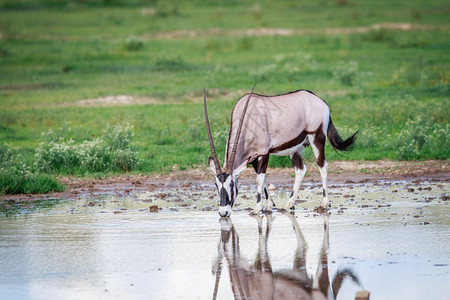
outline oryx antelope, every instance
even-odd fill
[[[254,87],[252,91],[239,99],[233,109],[231,119],[231,126],[227,143],[224,164],[222,168],[217,157],[209,123],[206,102],[206,93],[204,89],[204,109],[205,119],[212,155],[209,159],[209,164],[216,177],[215,182],[220,198],[219,214],[223,217],[230,216],[238,191],[237,182],[239,174],[251,163],[257,174],[257,202],[253,213],[259,213],[262,209],[261,196],[264,191],[267,202],[265,210],[270,211],[271,207],[275,205],[269,193],[265,175],[269,159],[269,155],[290,156],[295,172],[295,181],[291,195],[285,209],[293,209],[295,200],[299,191],[302,180],[306,172],[303,156],[304,146],[311,145],[321,175],[323,191],[322,207],[326,209],[328,205],[327,184],[327,164],[324,151],[326,136],[333,148],[343,151],[351,149],[356,137],[357,132],[345,140],[341,138],[333,124],[327,103],[309,90],[301,90],[274,96],[266,96],[253,93]]]

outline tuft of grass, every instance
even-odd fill
[[[40,194],[54,192],[61,192],[65,190],[65,186],[60,183],[54,178],[48,175],[38,174],[31,173],[23,175],[20,171],[12,170],[4,172],[4,169],[0,174],[0,194],[4,195],[19,194]]]
[[[158,0],[156,6],[156,15],[159,17],[164,18],[175,17],[180,15],[180,13],[178,7],[179,4],[172,0]]]
[[[375,30],[370,30],[364,37],[364,39],[369,41],[376,42],[381,42],[392,41],[392,31],[385,29],[373,29]]]
[[[347,0],[334,0],[334,3],[339,6],[345,6],[349,5],[349,1]]]
[[[132,52],[141,50],[144,46],[144,42],[138,39],[134,38],[129,38],[125,41],[125,45],[124,46],[126,50]]]
[[[166,71],[170,72],[183,71],[187,71],[191,69],[191,66],[187,63],[186,63],[182,57],[171,58],[167,58],[163,57],[164,58],[158,58],[155,63],[155,70],[158,71]]]
[[[354,61],[350,61],[352,62],[343,62],[339,64],[334,73],[335,76],[339,78],[342,84],[346,86],[350,86],[354,85],[356,79],[357,73],[358,64]]]
[[[26,193],[26,194],[33,193],[45,193],[57,191],[64,191],[66,188],[51,176],[33,172],[30,167],[23,162],[23,158],[7,145],[2,143],[0,146],[0,195]]]

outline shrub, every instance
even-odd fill
[[[410,120],[406,122],[405,127],[397,136],[397,137],[387,142],[387,148],[393,149],[397,149],[397,155],[399,159],[408,160],[412,160],[429,156],[435,158],[448,159],[449,155],[449,145],[447,137],[450,135],[450,124],[439,124],[424,120],[420,116],[414,120]],[[445,149],[440,153],[436,152],[440,149]]]
[[[73,174],[84,174],[100,172],[107,172],[130,171],[137,167],[140,162],[137,153],[131,148],[132,128],[128,123],[124,125],[116,125],[113,127],[107,126],[102,137],[97,137],[91,140],[87,140],[77,143],[71,139],[65,140],[62,138],[57,138],[52,131],[43,134],[46,141],[40,144],[35,153],[35,161],[34,165],[36,169],[42,172],[57,172]]]
[[[106,143],[114,150],[125,149],[129,149],[131,146],[131,141],[133,137],[133,133],[132,131],[133,127],[129,124],[122,125],[118,124],[112,127],[108,124],[106,128],[104,138]]]
[[[385,29],[373,29],[375,30],[371,30],[366,34],[362,37],[366,40],[374,42],[379,42],[392,41],[393,39],[392,35],[392,31],[389,31]]]
[[[128,51],[133,52],[141,50],[144,46],[144,45],[143,41],[134,38],[130,38],[125,41],[125,49]]]
[[[169,0],[164,0],[162,1],[158,1],[156,7],[156,15],[159,17],[164,18],[178,16],[180,13],[177,4],[173,2],[175,1]]]
[[[36,193],[45,193],[57,191],[62,191],[66,188],[52,177],[34,172],[31,171],[31,167],[23,163],[23,158],[12,150],[8,145],[2,144],[0,147],[0,194]]]
[[[352,86],[355,82],[358,66],[357,62],[353,61],[352,62],[348,62],[340,63],[334,73],[335,76],[339,78],[342,84],[348,86]]]
[[[189,70],[192,68],[180,57],[176,57],[178,58],[158,58],[155,63],[155,70],[158,71],[171,71],[169,72],[178,71],[184,71]]]

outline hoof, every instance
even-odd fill
[[[326,204],[323,204],[323,203],[319,206],[325,209],[331,208],[331,203],[330,202]]]
[[[272,212],[272,207],[268,206],[264,208],[263,211],[264,213],[271,212]]]

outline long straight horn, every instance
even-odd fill
[[[238,129],[236,134],[234,143],[230,157],[230,160],[229,165],[227,162],[227,167],[229,172],[232,173],[233,169],[234,162],[241,131],[243,124],[249,101],[253,93],[256,83],[255,83],[247,99],[242,113],[241,118]]]
[[[216,172],[217,174],[221,174],[222,172],[219,161],[217,157],[213,140],[211,132],[210,125],[208,117],[207,107],[206,102],[206,91],[204,87],[204,111],[205,119],[208,135],[213,160],[215,164]]]

